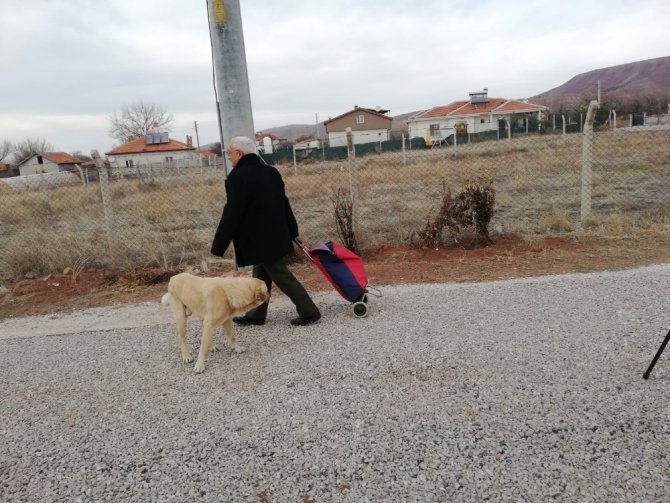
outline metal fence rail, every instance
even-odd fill
[[[664,233],[670,221],[670,128],[622,128],[603,132],[562,135],[541,134],[515,135],[510,139],[441,145],[433,148],[424,145],[390,151],[351,152],[343,159],[327,160],[308,158],[295,165],[291,162],[279,165],[305,242],[338,238],[332,201],[338,191],[353,201],[356,239],[363,250],[387,243],[407,243],[412,232],[421,228],[439,209],[445,184],[455,191],[468,179],[484,177],[492,180],[496,193],[495,213],[489,227],[493,238],[502,233],[536,235],[585,229],[623,221],[633,226],[658,226]],[[114,168],[96,181],[65,186],[23,184],[21,191],[0,179],[0,243],[0,277],[2,281],[28,274],[38,276],[61,271],[67,267],[130,267],[157,266],[168,269],[186,263],[203,264],[210,258],[209,249],[225,200],[223,167],[150,166],[142,170]],[[590,166],[588,208],[584,208],[584,163]]]

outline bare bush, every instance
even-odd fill
[[[443,235],[445,228],[449,231],[453,238],[458,242],[458,235],[468,228],[475,230],[478,243],[486,247],[493,243],[488,231],[488,226],[494,212],[495,198],[495,190],[491,179],[480,178],[473,180],[467,180],[457,195],[453,196],[451,190],[444,181],[441,207],[435,219],[429,219],[424,228],[413,232],[410,237],[412,243],[425,247],[435,248],[443,244]]]
[[[355,253],[359,252],[353,226],[353,203],[350,197],[343,196],[340,189],[338,189],[332,201],[334,206],[337,233],[344,246]]]

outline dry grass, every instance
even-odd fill
[[[305,242],[337,238],[336,218],[330,199],[338,191],[353,200],[355,235],[362,253],[383,244],[407,242],[411,233],[421,228],[440,206],[442,182],[455,187],[474,177],[490,178],[496,191],[495,212],[490,223],[492,234],[513,233],[525,236],[571,232],[617,236],[642,231],[667,233],[670,225],[670,131],[620,132],[596,134],[593,147],[592,216],[576,231],[580,210],[581,170],[581,135],[534,137],[437,149],[372,154],[349,161],[313,162],[307,165],[279,166]],[[184,263],[199,263],[208,257],[211,240],[225,202],[224,177],[220,171],[192,169],[148,180],[114,180],[110,183],[114,213],[109,223],[109,238],[98,185],[76,186],[18,193],[3,191],[0,209],[0,235],[4,253],[0,259],[0,279],[20,276],[28,272],[47,274],[71,265],[80,257],[90,257],[92,267],[133,267],[151,265],[168,269]]]

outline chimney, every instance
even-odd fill
[[[189,135],[186,136],[186,141],[187,147],[192,148],[192,137]]]

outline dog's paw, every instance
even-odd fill
[[[242,353],[246,351],[246,348],[238,345],[233,348],[236,353]]]
[[[195,364],[194,369],[195,373],[199,373],[197,374],[204,372],[205,368],[204,361],[197,360],[196,365]]]
[[[182,362],[185,363],[190,363],[194,360],[193,359],[190,353],[182,353]]]
[[[212,344],[209,349],[210,352],[212,353],[220,351],[220,350],[216,345]]]

